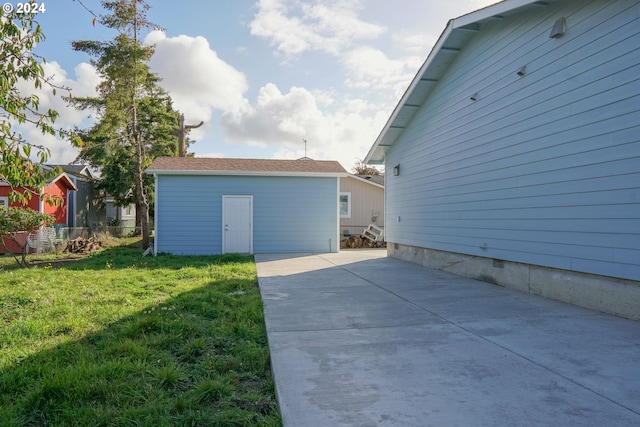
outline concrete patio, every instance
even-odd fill
[[[640,323],[620,318],[386,257],[385,250],[348,250],[335,254],[255,255],[263,301],[277,395],[285,426],[577,426],[640,426]]]

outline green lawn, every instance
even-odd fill
[[[165,255],[142,258],[140,249],[117,247],[106,249],[85,259],[59,263],[53,258],[28,269],[18,269],[12,257],[0,257],[0,426],[281,426],[274,389],[261,301],[253,258],[244,256],[181,257]]]

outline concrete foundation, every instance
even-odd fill
[[[411,262],[431,268],[439,269],[463,276],[580,306],[631,319],[640,321],[640,282],[603,276],[594,275],[514,262],[423,248],[387,242],[387,254],[391,257]]]

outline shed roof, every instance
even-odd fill
[[[384,175],[380,174],[378,175],[355,175],[362,179],[372,182],[379,185],[384,186]]]
[[[364,164],[383,164],[386,152],[394,143],[414,116],[418,109],[422,107],[430,94],[436,86],[451,64],[460,53],[467,41],[481,30],[482,24],[492,20],[500,20],[507,16],[515,14],[531,8],[542,7],[556,0],[505,0],[453,19],[449,20],[443,32],[392,113],[364,160]]]
[[[53,168],[58,167],[63,170],[67,174],[86,179],[95,179],[94,175],[91,171],[88,165],[78,164],[53,164],[49,165],[46,165]]]
[[[231,175],[280,176],[346,176],[348,172],[336,161],[327,161],[306,159],[292,160],[260,159],[218,158],[170,157],[159,157],[147,168],[146,172],[151,174],[180,175]]]
[[[350,177],[356,180],[361,181],[379,188],[384,188],[384,175],[365,175],[349,174],[349,178]]]

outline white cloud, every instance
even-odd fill
[[[412,33],[405,31],[400,31],[393,34],[392,39],[397,47],[397,49],[407,53],[407,54],[420,57],[422,59],[426,58],[430,50],[434,46],[438,39],[437,35],[426,33]]]
[[[338,160],[348,171],[354,166],[357,160],[362,160],[365,156],[386,120],[387,115],[382,113],[370,115],[363,115],[341,111],[324,114],[308,132],[307,143],[307,156],[316,159],[323,159]],[[285,144],[274,154],[274,158],[299,158],[303,156],[304,144]]]
[[[317,159],[332,159],[340,161],[345,168],[350,168],[357,160],[363,157],[385,122],[387,114],[370,110],[371,106],[360,100],[354,100],[350,102],[335,102],[339,109],[332,111],[323,111],[318,108],[314,94],[303,88],[292,87],[285,95],[273,84],[269,83],[261,89],[254,105],[242,113],[236,114],[226,113],[221,122],[224,139],[233,142],[263,146],[278,147],[274,157],[279,158],[301,158],[304,154],[303,138],[307,140],[307,156]],[[326,104],[333,104],[328,102],[329,94],[321,94]]]
[[[100,82],[100,77],[97,73],[96,69],[91,65],[87,63],[80,63],[75,67],[74,72],[76,76],[76,80],[68,81],[74,96],[84,97],[97,95],[96,88]],[[55,62],[54,64],[64,73],[64,71]],[[47,74],[47,69],[45,65],[45,74]]]
[[[469,12],[495,4],[501,2],[498,0],[468,0],[469,4]]]
[[[201,120],[206,122],[205,126],[192,131],[189,136],[196,141],[207,136],[217,124],[211,122],[214,110],[229,112],[236,112],[248,108],[248,103],[242,94],[249,88],[244,75],[218,57],[204,37],[181,36],[168,38],[165,34],[159,31],[154,31],[147,36],[145,43],[155,44],[155,53],[150,64],[151,71],[162,77],[161,86],[168,91],[174,102],[174,107],[184,113],[188,124],[196,124]],[[67,95],[66,91],[58,89],[55,96],[52,89],[45,85],[42,89],[34,90],[31,82],[21,82],[18,86],[22,94],[36,93],[40,100],[40,112],[52,108],[61,114],[55,124],[59,128],[69,129],[75,126],[87,127],[96,119],[90,111],[79,111],[69,106],[61,97]],[[43,64],[45,76],[50,77],[56,86],[71,88],[73,97],[96,96],[95,89],[100,79],[94,67],[86,63],[78,64],[75,69],[75,79],[69,77],[67,73],[56,61]],[[59,163],[66,163],[74,161],[79,151],[68,142],[46,135],[27,125],[16,126],[31,143],[48,147],[51,152],[50,162]]]
[[[162,79],[160,83],[163,88],[168,91],[174,103],[174,107],[184,114],[188,122],[207,121],[211,119],[214,108],[226,111],[237,111],[245,107],[246,101],[242,94],[249,88],[244,74],[234,68],[218,57],[205,38],[200,36],[194,37],[183,35],[175,37],[167,37],[162,31],[153,31],[145,38],[145,43],[155,45],[155,52],[150,62],[150,69]]]
[[[286,54],[299,54],[307,50],[315,50],[337,55],[358,40],[369,40],[377,38],[386,31],[385,27],[362,21],[357,17],[358,1],[316,1],[311,4],[297,0],[259,0],[259,10],[250,24],[251,34],[267,39],[279,51]]]
[[[305,89],[293,87],[288,94],[283,95],[275,84],[269,83],[260,89],[255,105],[238,114],[227,113],[223,115],[222,120],[223,135],[230,141],[247,143],[261,146],[282,144],[300,140],[306,136],[306,129],[319,118],[322,114],[316,105],[313,95]]]
[[[357,40],[369,40],[376,39],[386,31],[385,27],[365,22],[359,19],[355,10],[356,4],[344,2],[331,5],[324,2],[309,6],[304,6],[303,9],[306,17],[313,22],[317,23],[315,27],[319,33],[326,35],[322,43],[330,42],[328,50],[331,52],[337,52],[341,51],[343,47],[348,45]]]
[[[383,99],[388,103],[394,102],[399,98],[418,69],[429,47],[429,42],[435,42],[435,38],[419,33],[400,32],[388,36],[393,42],[394,59],[389,58],[382,50],[363,43],[378,43],[383,35],[387,34],[387,28],[361,19],[358,14],[362,8],[362,2],[358,0],[341,0],[304,2],[297,0],[261,0],[258,5],[259,10],[250,25],[252,34],[267,39],[279,52],[291,55],[299,54],[305,51],[317,51],[329,54],[338,61],[337,66],[344,68],[345,76],[343,83],[346,90],[359,90],[370,91],[365,95],[369,98]]]
[[[50,108],[58,112],[59,116],[54,125],[57,129],[71,129],[95,118],[92,112],[80,111],[69,105],[62,97],[70,94],[65,90],[57,89],[54,96],[53,88],[45,84],[41,89],[33,89],[33,82],[20,81],[16,86],[23,95],[34,94],[39,97],[39,112],[45,112]],[[96,88],[100,79],[94,67],[86,63],[81,63],[75,67],[75,79],[68,77],[67,73],[57,62],[53,61],[43,64],[44,76],[49,79],[56,86],[71,89],[71,95],[77,97],[96,96]],[[26,140],[33,144],[47,147],[51,153],[50,163],[68,163],[74,161],[79,151],[67,141],[50,135],[43,135],[35,126],[27,124],[15,125]]]
[[[287,10],[284,5],[276,0],[261,0],[259,4],[260,10],[253,20],[250,24],[251,34],[268,39],[280,51],[290,54],[297,54],[310,48],[310,44],[315,41],[315,35],[303,24],[302,20],[296,17],[286,17]]]
[[[69,105],[62,97],[70,94],[75,97],[96,96],[96,87],[99,83],[100,79],[94,67],[89,64],[85,63],[78,64],[74,70],[76,75],[75,79],[68,77],[67,73],[56,61],[44,63],[43,66],[44,76],[54,85],[58,87],[54,96],[52,87],[45,84],[41,89],[34,90],[32,82],[20,81],[17,86],[21,93],[26,94],[31,93],[36,94],[39,98],[40,104],[39,109],[43,112],[52,109],[56,110],[61,115],[55,125],[62,127],[71,127],[79,124],[89,113],[80,111]],[[59,88],[68,88],[72,91],[70,92]]]
[[[417,56],[411,56],[398,59],[390,59],[380,50],[370,47],[360,47],[346,54],[344,58],[344,64],[349,76],[345,84],[350,87],[368,89],[374,89],[379,93],[391,93],[395,101],[406,88],[408,83],[415,74],[423,59]]]
[[[79,150],[73,146],[71,144],[68,140],[57,138],[51,135],[44,135],[34,127],[29,127],[24,130],[22,134],[26,140],[32,143],[43,146],[49,149],[51,156],[46,162],[50,164],[67,164],[73,162],[76,158],[79,152]]]

